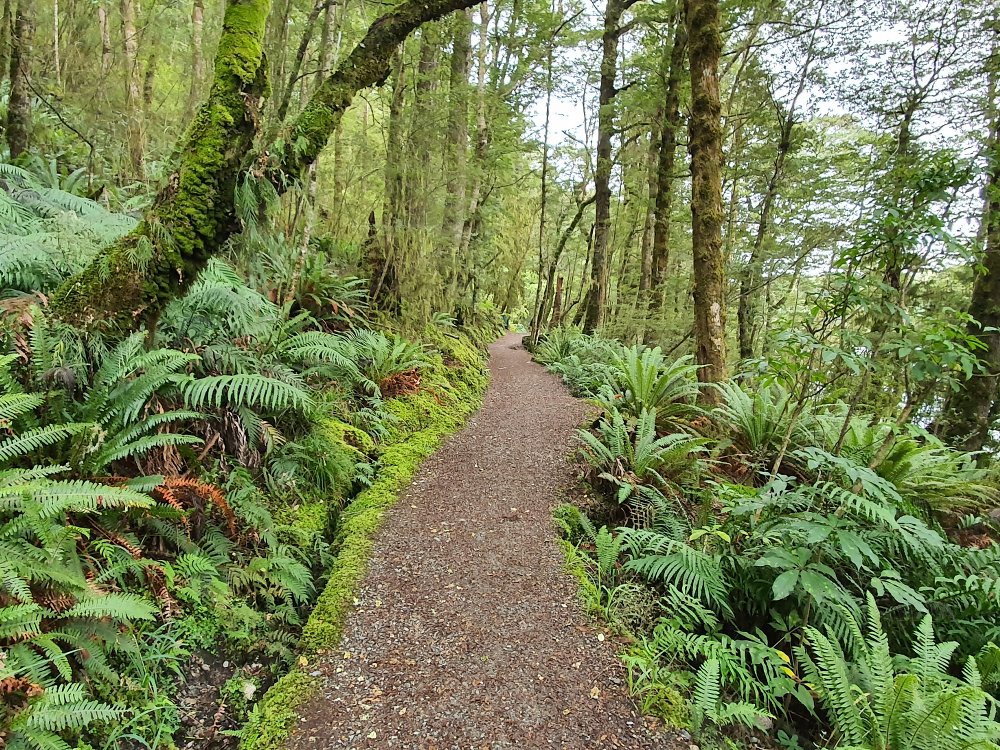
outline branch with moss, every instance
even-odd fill
[[[233,235],[242,231],[237,218],[235,191],[240,174],[251,169],[272,179],[279,193],[295,182],[318,157],[357,92],[385,81],[394,51],[418,26],[474,4],[480,0],[408,0],[373,22],[362,41],[324,82],[270,153],[254,154],[253,145],[259,131],[261,104],[267,93],[263,43],[271,0],[228,0],[210,94],[179,144],[176,166],[141,223],[133,231],[101,252],[82,272],[67,280],[52,298],[52,313],[63,321],[115,340],[157,319],[164,307],[187,289],[213,254]]]

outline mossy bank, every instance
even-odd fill
[[[371,484],[350,502],[336,520],[333,547],[336,555],[325,586],[303,630],[297,666],[273,685],[252,713],[242,735],[242,750],[275,750],[282,747],[297,719],[297,710],[319,686],[310,666],[317,655],[337,646],[358,586],[367,568],[376,533],[385,516],[414,475],[421,462],[433,452],[446,436],[457,430],[478,407],[489,381],[484,344],[493,337],[491,330],[457,334],[430,328],[422,337],[436,352],[433,366],[424,372],[419,390],[388,401],[384,407],[395,417],[384,443],[376,448],[376,462]],[[300,514],[301,522],[316,515],[313,510]]]

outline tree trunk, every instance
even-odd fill
[[[26,152],[30,144],[32,115],[31,108],[30,75],[31,45],[33,29],[33,20],[30,14],[30,0],[21,0],[18,5],[13,30],[10,61],[10,86],[6,127],[6,139],[8,144],[10,159],[14,160]]]
[[[111,69],[113,57],[113,52],[111,39],[110,24],[107,8],[103,0],[99,0],[97,10],[102,51],[101,60],[101,78],[103,82],[106,79]]]
[[[640,302],[644,311],[649,307],[649,293],[652,288],[652,240],[656,198],[658,187],[658,160],[660,132],[664,125],[664,107],[659,107],[654,116],[650,131],[648,147],[646,171],[647,175],[647,203],[641,240],[640,271],[638,290]]]
[[[466,260],[461,264],[459,275],[462,282],[462,288],[466,289],[473,277],[474,267],[472,252],[472,239],[478,235],[482,220],[483,176],[488,167],[486,162],[489,148],[490,138],[486,107],[487,56],[489,41],[489,23],[490,17],[488,4],[485,0],[479,5],[480,15],[479,40],[477,56],[476,115],[476,137],[474,151],[474,167],[471,174],[471,186],[467,186],[468,199],[465,220],[463,224],[458,257]],[[465,298],[463,293],[458,302],[459,307],[463,307]],[[471,313],[475,314],[475,305],[473,301]]]
[[[143,82],[138,53],[138,44],[139,40],[134,0],[120,0],[120,9],[126,68],[126,120],[127,124],[126,135],[126,142],[131,170],[131,176],[137,179],[144,179],[144,162],[145,140],[142,91]]]
[[[549,322],[549,328],[555,328],[561,324],[562,310],[562,300],[564,292],[564,277],[560,274],[557,279],[556,288],[551,315]]]
[[[187,111],[193,114],[200,98],[202,86],[206,76],[204,54],[204,0],[194,0],[191,19],[192,25],[192,52],[191,75],[188,97]]]
[[[403,129],[402,117],[406,90],[405,70],[402,54],[397,54],[393,78],[393,86],[388,115],[388,124],[386,138],[386,156],[384,177],[385,191],[383,206],[381,242],[373,241],[368,244],[367,266],[370,274],[370,297],[379,309],[390,311],[397,310],[400,302],[398,285],[399,275],[397,267],[401,242],[404,180],[403,170],[404,156]]]
[[[584,326],[584,331],[592,333],[603,324],[606,312],[609,266],[608,252],[610,231],[610,220],[612,157],[612,138],[614,123],[614,99],[619,91],[615,87],[619,42],[622,32],[620,21],[625,12],[636,0],[607,0],[602,36],[602,53],[600,71],[597,152],[595,175],[595,222],[591,287],[588,295]]]
[[[458,253],[461,243],[465,218],[466,200],[466,174],[468,143],[469,78],[471,55],[471,38],[473,24],[470,10],[463,10],[455,15],[454,22],[449,85],[449,106],[446,130],[445,156],[446,191],[441,242],[441,259],[449,259],[445,271],[447,295],[443,301],[446,306],[455,300],[460,260]]]
[[[686,53],[687,33],[682,19],[676,17],[665,88],[664,120],[661,128],[657,170],[657,186],[654,209],[651,281],[653,295],[649,319],[651,324],[659,321],[664,295],[662,286],[667,276],[669,261],[669,246],[677,133],[681,120],[679,105],[679,90]],[[652,334],[652,324],[646,331]]]
[[[994,110],[990,127],[990,136],[987,146],[988,168],[984,220],[986,224],[984,256],[981,260],[981,270],[976,276],[968,312],[974,320],[968,326],[968,333],[978,338],[987,347],[978,355],[984,370],[968,380],[960,391],[952,395],[947,404],[942,421],[941,435],[944,439],[969,451],[980,451],[987,441],[994,411],[998,401],[998,385],[1000,381],[1000,118]]]
[[[726,309],[724,263],[721,234],[722,216],[722,137],[719,83],[719,62],[722,48],[718,0],[686,0],[685,9],[691,77],[692,103],[689,127],[689,147],[692,175],[692,231],[694,288],[695,346],[699,380],[707,385],[727,378],[725,330]],[[717,403],[720,394],[713,388],[703,388],[701,398],[706,403]]]
[[[154,96],[156,71],[158,60],[155,48],[150,51],[146,66],[143,81],[143,113],[145,120],[149,119],[152,109]]]
[[[253,166],[256,179],[270,178],[278,192],[302,177],[304,170],[315,161],[357,91],[384,82],[389,72],[394,51],[415,28],[448,13],[475,4],[475,0],[407,0],[374,22],[363,39],[331,76],[327,77],[291,126],[284,148],[267,155],[251,153],[266,81],[263,53],[264,31],[270,0],[230,0],[227,5],[211,93],[181,142],[177,166],[137,229],[104,250],[80,273],[66,281],[55,294],[51,306],[56,317],[74,325],[100,331],[113,340],[158,317],[164,306],[188,287],[208,260],[238,228],[233,194],[239,173]],[[132,261],[136,254],[148,256],[140,266]]]
[[[544,297],[542,286],[542,281],[545,262],[545,235],[547,212],[549,147],[549,132],[551,120],[551,104],[553,89],[553,43],[550,39],[547,46],[546,59],[546,75],[545,102],[543,128],[543,148],[540,181],[540,189],[537,282],[533,310],[533,315],[530,325],[530,341],[532,346],[537,344],[544,321],[543,317]],[[552,282],[552,276],[555,272],[555,263],[551,264],[545,292],[547,294]]]
[[[52,6],[53,12],[52,18],[53,24],[53,70],[55,83],[58,88],[62,87],[61,70],[60,41],[60,11],[59,0],[53,0]]]
[[[427,226],[427,210],[430,190],[429,185],[430,160],[434,145],[433,136],[436,130],[434,123],[435,110],[432,95],[436,86],[436,74],[441,44],[439,30],[435,24],[421,29],[419,50],[410,127],[410,148],[413,158],[400,163],[401,168],[406,165],[405,186],[407,218],[408,227],[424,231]]]
[[[10,74],[10,58],[12,42],[12,34],[14,22],[13,15],[12,0],[3,0],[3,10],[0,16],[0,82]]]

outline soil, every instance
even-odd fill
[[[531,361],[518,336],[508,336],[490,347],[492,380],[480,411],[424,465],[388,517],[377,538],[371,562],[337,652],[321,658],[313,667],[324,688],[302,708],[302,718],[288,745],[295,750],[329,748],[498,749],[505,748],[675,748],[687,745],[641,716],[627,693],[625,672],[612,640],[583,614],[575,581],[565,572],[550,513],[574,480],[571,462],[574,430],[589,412],[585,403],[570,396],[559,380]]]

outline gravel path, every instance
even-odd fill
[[[588,409],[531,359],[513,334],[490,347],[492,382],[479,413],[422,466],[412,485],[391,512],[376,542],[372,563],[346,627],[340,650],[319,663],[326,689],[302,709],[303,718],[288,746],[296,750],[324,748],[406,748],[425,750],[569,748],[675,748],[677,740],[653,733],[627,696],[624,671],[612,645],[582,613],[573,579],[564,572],[549,512],[573,477],[568,459],[574,430]]]

